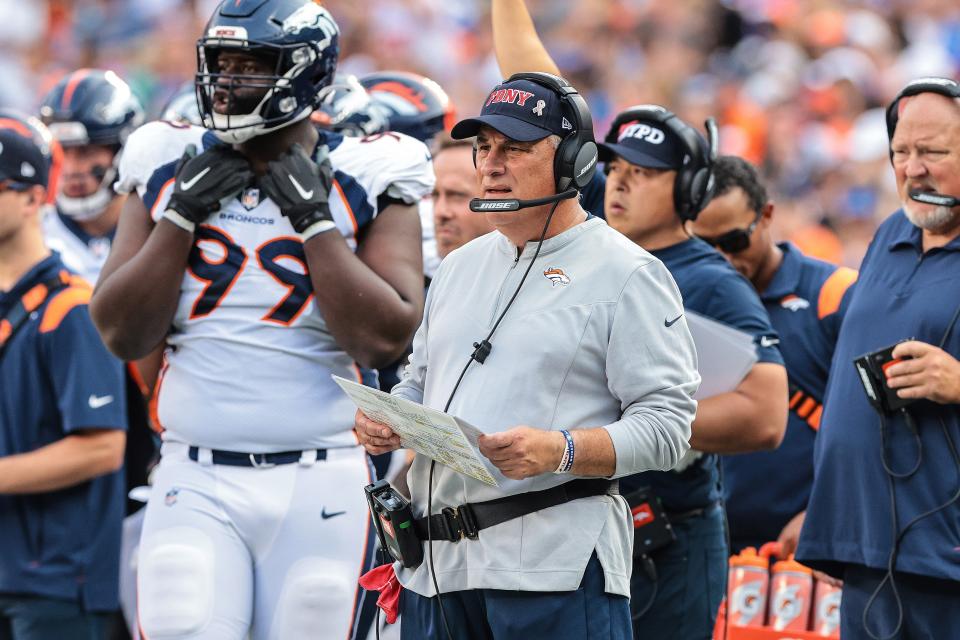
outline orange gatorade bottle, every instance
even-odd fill
[[[756,549],[748,546],[738,555],[730,557],[728,574],[730,599],[728,615],[729,625],[739,627],[760,627],[764,626],[769,580],[768,558],[757,555]]]
[[[789,559],[776,562],[773,567],[771,578],[769,608],[769,626],[778,631],[807,631],[810,614],[813,585],[812,570],[793,560],[792,554]]]
[[[814,619],[813,630],[820,636],[832,638],[840,638],[840,619],[841,589],[824,582],[817,580],[815,585],[814,598]]]

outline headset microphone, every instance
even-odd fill
[[[481,199],[477,198],[470,200],[469,207],[472,212],[511,211],[516,211],[520,209],[544,205],[558,202],[575,197],[579,193],[577,189],[572,188],[551,196],[541,198],[525,200],[513,199]]]
[[[952,196],[936,193],[924,192],[917,190],[909,192],[909,197],[913,200],[918,202],[937,206],[954,207],[960,205],[960,199]]]

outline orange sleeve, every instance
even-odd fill
[[[849,288],[858,278],[858,274],[856,270],[845,267],[840,267],[829,276],[822,286],[818,298],[818,318],[822,319],[838,310],[844,295]]]
[[[56,294],[49,302],[44,310],[39,329],[41,333],[47,333],[56,330],[68,313],[76,307],[88,304],[93,291],[88,287],[71,286]]]

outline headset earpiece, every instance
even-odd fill
[[[923,93],[935,93],[951,98],[960,99],[960,84],[950,78],[936,77],[924,77],[909,82],[894,98],[886,110],[886,122],[889,144],[893,138],[899,117],[899,104],[901,99]],[[893,158],[893,151],[890,147],[889,156],[892,164]]]
[[[554,164],[554,172],[556,183],[556,192],[560,193],[571,188],[582,190],[593,178],[596,168],[598,150],[595,142],[591,114],[585,101],[575,88],[558,76],[542,72],[521,72],[511,76],[507,81],[527,80],[553,90],[567,106],[573,120],[572,129],[561,141],[556,150]]]
[[[710,139],[707,143],[700,134],[670,111],[657,105],[642,105],[626,110],[617,116],[605,138],[606,143],[613,144],[617,142],[622,125],[637,120],[656,123],[666,128],[679,139],[684,150],[684,164],[677,169],[673,192],[675,212],[682,221],[693,221],[712,197],[713,185],[713,164],[716,154],[716,126],[712,119],[706,123]]]

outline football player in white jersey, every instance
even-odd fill
[[[415,139],[392,133],[370,138],[346,138],[316,129],[308,117],[334,74],[339,47],[339,31],[329,12],[311,0],[225,0],[216,10],[198,44],[198,95],[206,129],[162,122],[150,123],[132,135],[121,163],[118,189],[129,192],[111,254],[94,294],[91,312],[108,346],[123,358],[139,358],[166,340],[168,346],[156,396],[158,421],[164,429],[162,456],[147,509],[139,558],[140,621],[146,637],[185,639],[350,638],[360,593],[357,582],[371,548],[363,486],[370,481],[369,464],[352,431],[354,408],[331,380],[331,373],[347,377],[394,360],[410,341],[422,313],[423,283],[417,203],[434,185],[428,150]]]
[[[91,283],[95,283],[108,256],[123,202],[113,188],[122,147],[128,137],[143,121],[143,109],[128,85],[112,71],[81,69],[64,76],[45,97],[40,108],[40,117],[63,148],[62,174],[56,199],[56,206],[43,219],[45,240],[50,248],[60,253],[64,263]]]

